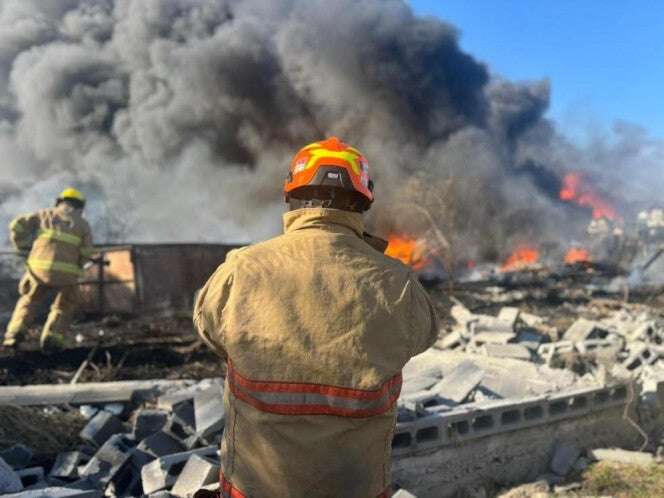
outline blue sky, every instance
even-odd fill
[[[488,64],[491,71],[512,80],[551,79],[552,95],[549,116],[558,120],[567,133],[580,138],[590,129],[598,127],[608,129],[615,120],[624,120],[638,124],[657,137],[664,138],[664,1],[622,0],[408,0],[416,13],[436,16],[448,21],[460,29],[460,46],[479,60]]]

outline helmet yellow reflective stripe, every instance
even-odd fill
[[[79,191],[73,187],[69,187],[62,191],[59,198],[64,200],[69,199],[77,200],[85,204],[86,200],[84,195]]]
[[[82,238],[78,236],[71,234],[61,232],[51,229],[41,229],[38,234],[38,237],[41,238],[51,240],[56,240],[65,243],[78,246],[82,243]]]
[[[311,157],[307,163],[305,169],[309,168],[316,164],[320,159],[325,157],[330,158],[337,158],[349,162],[355,174],[360,175],[361,171],[359,164],[359,156],[347,150],[343,151],[334,151],[320,148],[309,151]]]
[[[83,271],[78,265],[74,264],[57,261],[43,260],[32,258],[28,258],[27,265],[30,269],[49,271],[49,270],[78,275],[78,276],[83,275]]]

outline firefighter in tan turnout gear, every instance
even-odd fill
[[[221,496],[236,498],[368,498],[389,496],[391,450],[397,399],[401,390],[401,369],[411,357],[429,348],[437,338],[438,324],[431,302],[411,269],[374,248],[375,241],[364,234],[362,212],[368,209],[374,197],[366,160],[360,152],[334,137],[306,146],[293,158],[284,191],[291,208],[284,216],[284,235],[231,253],[199,293],[194,312],[194,323],[205,342],[228,362],[225,393],[226,420],[222,450]]]
[[[4,336],[3,347],[16,347],[33,321],[41,303],[50,298],[54,298],[39,342],[44,351],[60,349],[78,304],[78,292],[77,281],[82,272],[82,265],[91,256],[92,242],[91,233],[88,223],[81,215],[86,202],[83,194],[73,188],[66,188],[57,199],[55,207],[16,217],[10,224],[10,239],[17,251],[27,255],[26,272],[19,284],[20,296]]]

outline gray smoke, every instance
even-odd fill
[[[291,155],[302,145],[334,133],[361,149],[369,159],[377,186],[377,200],[369,223],[382,235],[392,230],[431,231],[430,219],[466,256],[496,258],[509,246],[524,240],[562,241],[587,221],[585,216],[556,201],[560,175],[567,169],[592,168],[611,187],[620,175],[601,168],[648,165],[621,187],[626,195],[650,196],[642,180],[662,157],[663,146],[632,129],[620,129],[618,143],[594,143],[585,150],[570,145],[543,116],[549,104],[548,82],[513,83],[491,76],[487,68],[459,48],[457,30],[440,20],[417,18],[403,0],[53,0],[3,0],[0,8],[0,224],[19,212],[45,206],[64,185],[76,184],[91,197],[89,213],[98,239],[106,241],[254,241],[278,232],[283,209],[280,190]],[[424,207],[429,218],[412,206]]]

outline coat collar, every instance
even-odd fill
[[[364,223],[362,215],[358,213],[335,209],[323,208],[302,208],[285,213],[283,217],[284,223],[284,232],[289,233],[298,230],[313,228],[334,231],[338,227],[342,227],[350,230],[361,238],[364,230]]]

